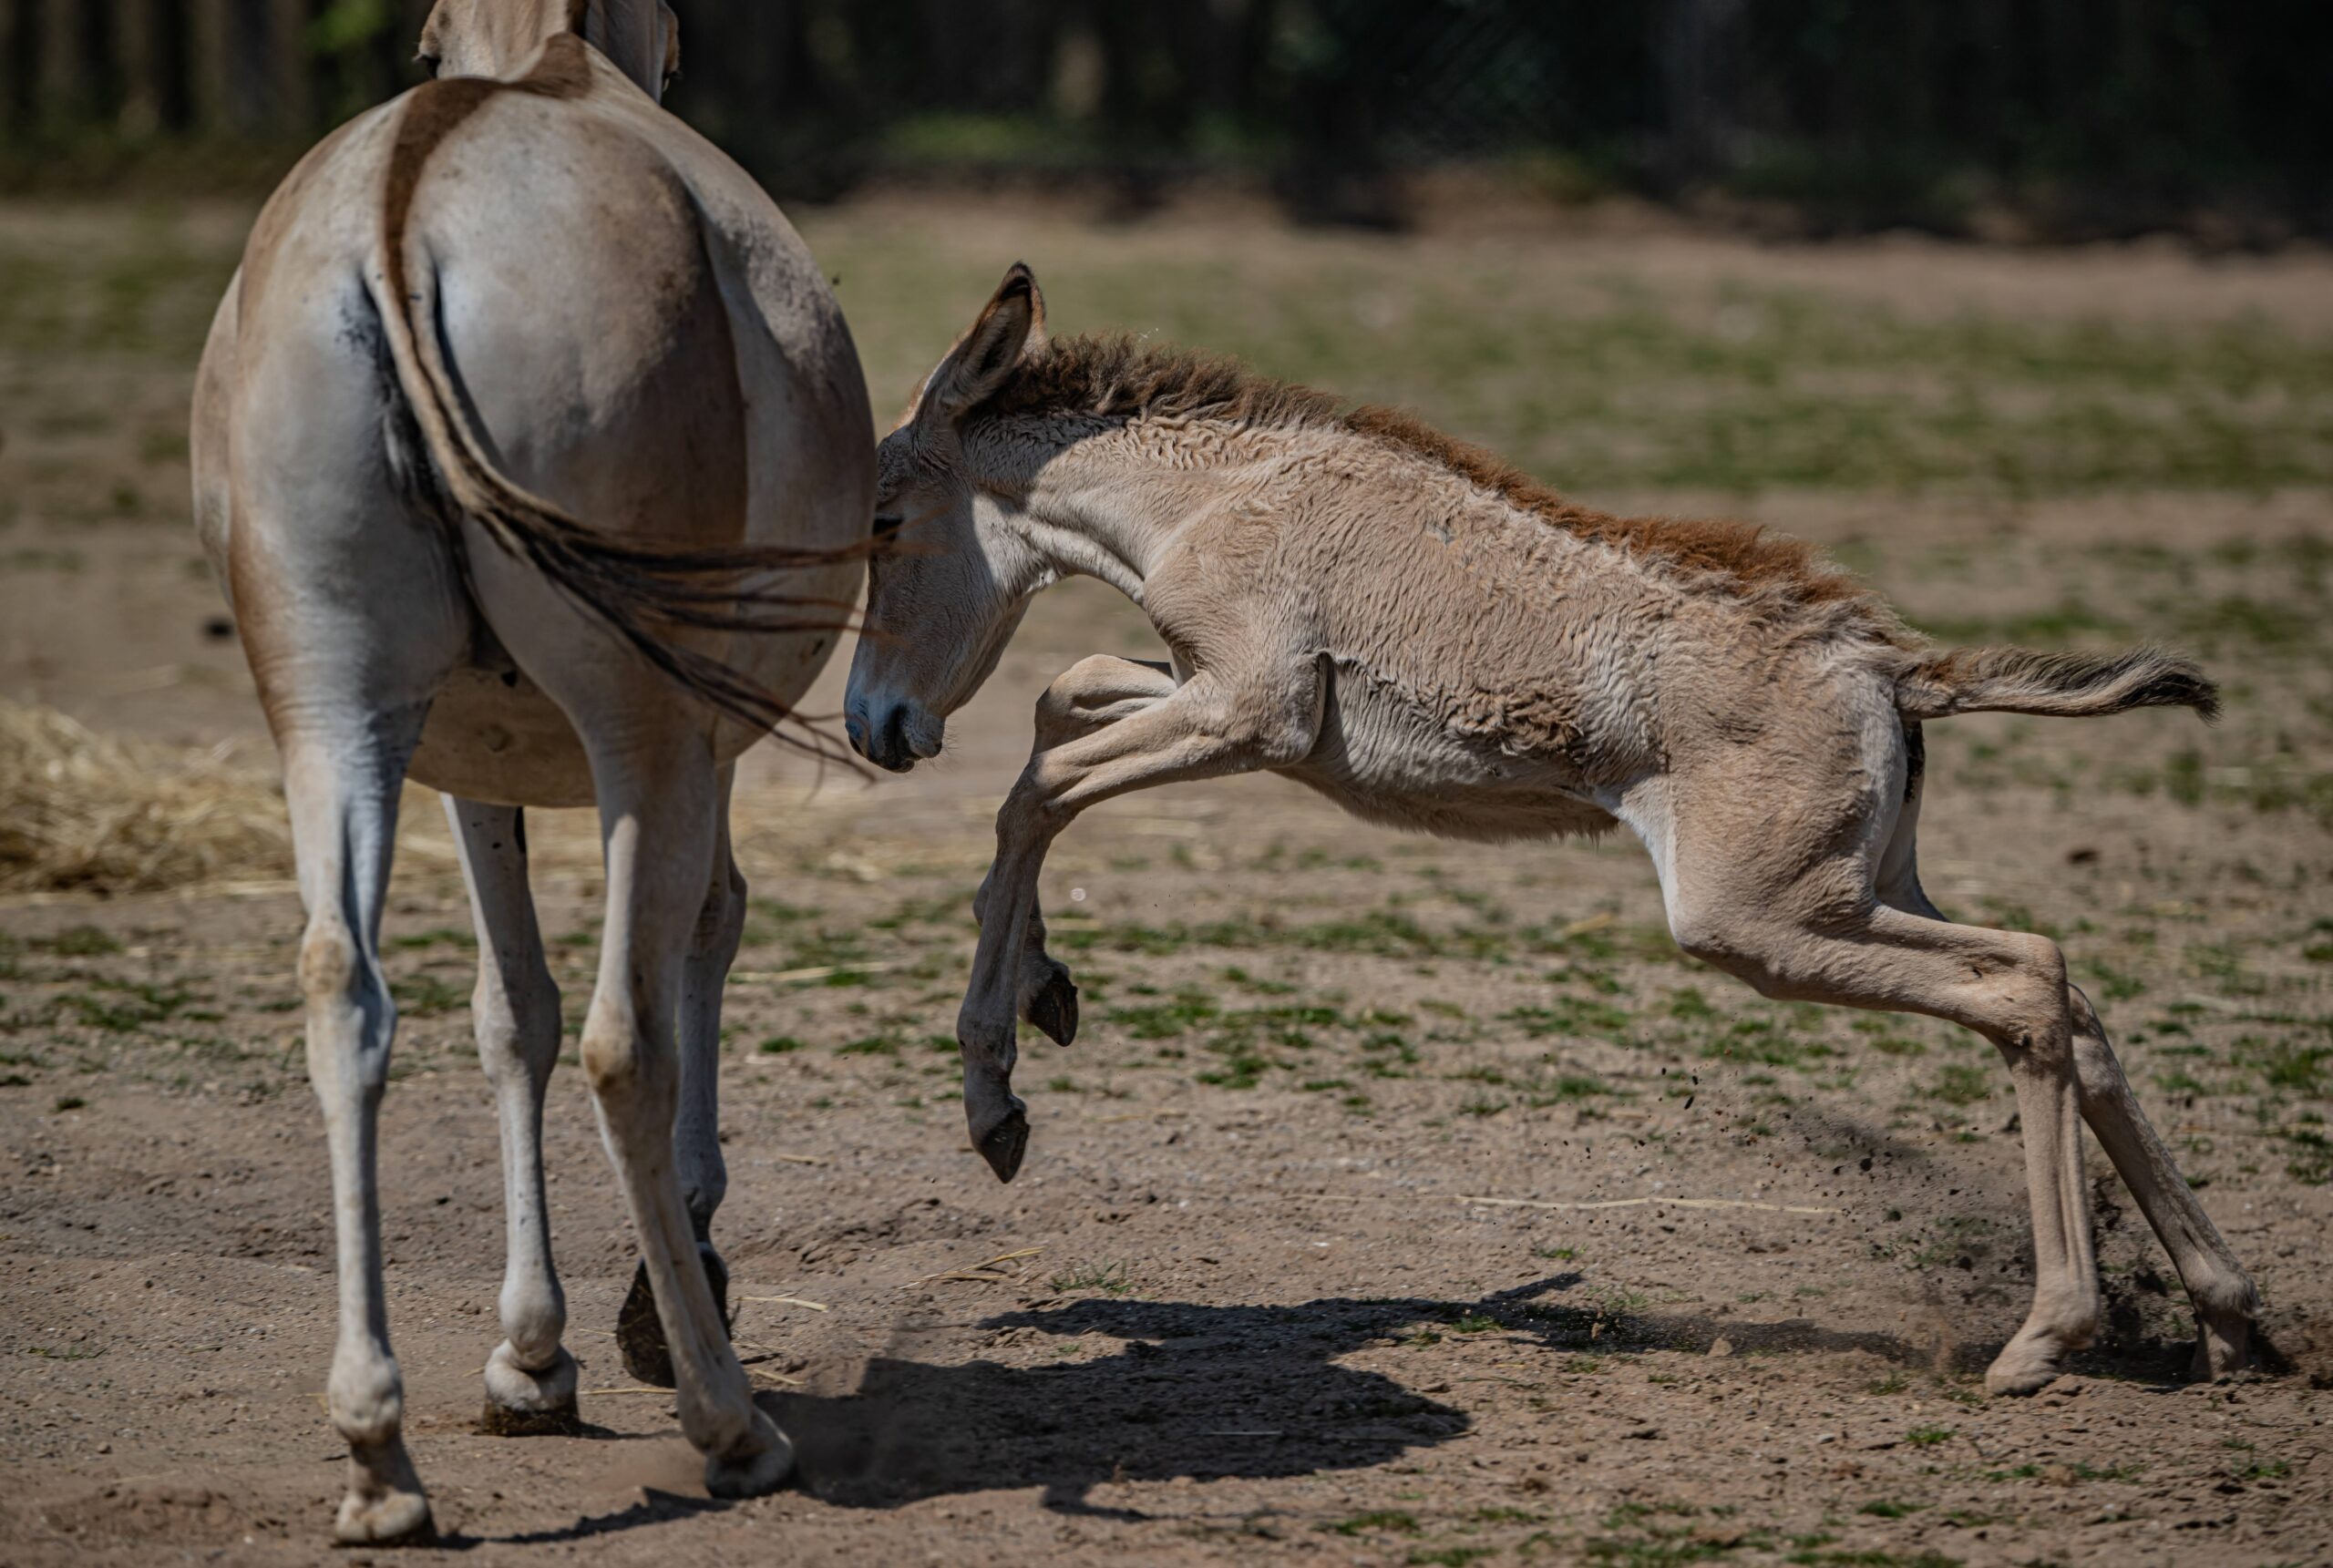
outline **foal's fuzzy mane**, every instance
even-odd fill
[[[1378,405],[1353,406],[1329,393],[1266,377],[1229,356],[1145,343],[1127,334],[1094,334],[1050,340],[1032,349],[1011,377],[973,412],[987,415],[1079,415],[1102,417],[1203,418],[1259,427],[1338,429],[1428,461],[1574,535],[1657,560],[1677,571],[1721,584],[1736,595],[1804,607],[1830,606],[1845,611],[1859,630],[1894,642],[1904,639],[1895,617],[1864,585],[1828,566],[1807,542],[1737,521],[1619,518],[1574,504],[1486,449],[1451,437],[1403,410]]]

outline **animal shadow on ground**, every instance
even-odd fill
[[[884,1508],[949,1493],[1041,1487],[1045,1505],[1060,1512],[1132,1519],[1140,1514],[1088,1501],[1091,1488],[1113,1481],[1262,1479],[1371,1468],[1468,1430],[1466,1413],[1412,1391],[1383,1373],[1339,1365],[1338,1358],[1372,1344],[1424,1336],[1487,1335],[1536,1342],[1532,1350],[1596,1354],[1710,1339],[1714,1331],[1695,1321],[1617,1316],[1601,1305],[1550,1299],[1580,1285],[1581,1276],[1565,1273],[1467,1303],[1425,1298],[1325,1298],[1292,1306],[1218,1306],[1098,1297],[1002,1314],[979,1325],[995,1334],[1053,1336],[1064,1356],[1058,1364],[1011,1368],[987,1359],[944,1367],[889,1356],[870,1360],[854,1395],[766,1394],[762,1402],[795,1441],[802,1489],[838,1506]],[[1924,1352],[1886,1335],[1843,1334],[1801,1324],[1771,1326],[1760,1341],[1797,1349],[1860,1349],[1914,1364]],[[1115,1355],[1089,1356],[1078,1341],[1119,1340]]]
[[[1980,1368],[1994,1348],[1828,1327],[1805,1317],[1773,1321],[1643,1313],[1578,1294],[1584,1276],[1566,1272],[1466,1302],[1424,1297],[1322,1298],[1298,1305],[1223,1306],[1097,1296],[1001,1314],[976,1326],[998,1337],[1050,1337],[1064,1354],[1055,1363],[1015,1368],[985,1359],[943,1366],[907,1358],[917,1331],[906,1329],[891,1355],[871,1358],[852,1394],[763,1393],[756,1398],[796,1444],[798,1488],[837,1507],[885,1509],[943,1495],[1041,1488],[1044,1506],[1061,1512],[1133,1521],[1146,1515],[1090,1501],[1091,1489],[1110,1481],[1280,1478],[1378,1466],[1469,1430],[1467,1413],[1410,1390],[1386,1374],[1337,1364],[1362,1348],[1434,1336],[1501,1338],[1528,1355],[1601,1355],[1663,1348],[1704,1352],[1721,1334],[1742,1354],[1865,1354],[1914,1370]],[[507,1543],[559,1543],[659,1525],[729,1505],[651,1489],[641,1502],[554,1531],[498,1539]],[[2168,1376],[2178,1347],[2150,1342],[2121,1356],[2091,1357],[2091,1375]],[[1116,1354],[1086,1356],[1090,1339],[1117,1340]],[[458,1549],[485,1542],[456,1536],[440,1543]]]

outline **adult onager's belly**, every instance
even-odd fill
[[[496,804],[552,808],[590,806],[596,800],[588,759],[571,723],[548,695],[507,660],[457,668],[438,691],[408,773],[411,778],[450,795]],[[760,638],[736,660],[770,694],[788,703],[800,701],[831,655],[839,635],[826,631]],[[761,738],[758,731],[724,720],[714,735],[718,760],[732,761]],[[670,700],[685,703],[696,700],[674,687]]]

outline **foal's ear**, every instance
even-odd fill
[[[935,372],[919,413],[957,417],[1001,388],[1023,356],[1043,342],[1043,302],[1032,271],[1023,263],[1015,262],[968,333]]]

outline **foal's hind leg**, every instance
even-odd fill
[[[2037,1289],[2026,1322],[1988,1370],[1988,1388],[1996,1393],[2032,1393],[2056,1377],[2066,1355],[2090,1343],[2101,1316],[2091,1225],[2081,1171],[2074,1049],[2062,953],[2045,938],[1951,924],[1879,903],[1873,883],[1901,801],[1886,797],[1894,759],[1828,755],[1811,744],[1805,755],[1759,757],[1756,782],[1712,775],[1675,781],[1666,820],[1645,825],[1648,841],[1660,845],[1671,927],[1684,950],[1744,979],[1767,996],[1945,1017],[1986,1036],[2007,1060],[2020,1104],[2032,1217]]]
[[[2177,1168],[2174,1156],[2147,1120],[2126,1080],[2094,1008],[2079,988],[2068,984],[2067,998],[2080,1111],[2161,1239],[2189,1294],[2200,1325],[2193,1376],[2207,1378],[2240,1370],[2252,1364],[2251,1340],[2261,1306],[2252,1283]],[[1876,893],[1884,903],[1909,914],[1944,920],[1920,886],[1914,838],[1924,784],[1917,725],[1905,725],[1911,757],[1906,800],[1878,866]]]
[[[2252,1338],[2262,1304],[2248,1276],[2177,1168],[2173,1155],[2139,1106],[2088,997],[2070,985],[2069,1004],[2081,1112],[2171,1256],[2198,1317],[2199,1337],[2192,1368],[2194,1378],[2215,1378],[2245,1369],[2253,1364]]]
[[[494,1094],[501,1142],[506,1207],[506,1272],[498,1307],[506,1338],[488,1360],[484,1423],[488,1430],[506,1434],[572,1431],[577,1425],[577,1364],[560,1343],[567,1317],[563,1294],[553,1266],[543,1180],[541,1137],[543,1102],[562,1040],[560,996],[547,964],[529,886],[524,825],[519,809],[446,797],[445,805],[456,835],[478,936],[479,968],[471,1007],[479,1057]]]
[[[675,1163],[702,1261],[726,1329],[728,1270],[710,1239],[710,1225],[726,1193],[726,1173],[718,1132],[718,1081],[723,992],[743,933],[748,889],[732,852],[729,815],[735,764],[720,770],[718,831],[712,876],[689,939],[679,1018],[680,1105],[674,1126]],[[645,1383],[670,1388],[674,1375],[644,1261],[639,1266],[618,1317],[617,1340],[627,1371]]]

